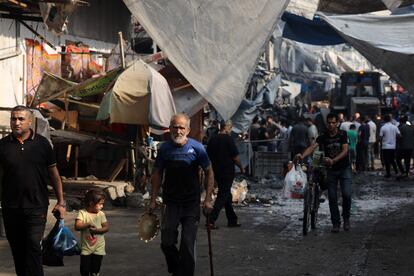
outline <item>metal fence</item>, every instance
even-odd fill
[[[270,139],[266,140],[257,140],[251,141],[249,140],[239,141],[237,145],[240,155],[241,162],[243,166],[248,166],[248,173],[256,177],[263,177],[268,174],[276,174],[281,175],[283,171],[285,163],[289,161],[289,154],[287,144],[287,139]]]

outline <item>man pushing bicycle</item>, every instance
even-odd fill
[[[338,129],[338,118],[336,114],[329,113],[327,117],[327,126],[328,132],[321,135],[301,154],[296,154],[296,159],[301,160],[312,154],[315,149],[319,147],[322,152],[323,150],[325,157],[325,162],[327,173],[327,180],[329,204],[332,226],[331,232],[335,233],[339,232],[341,223],[337,199],[337,193],[338,181],[340,185],[342,193],[343,201],[342,207],[343,227],[345,231],[350,231],[350,216],[352,185],[352,173],[348,153],[348,140],[346,132]]]

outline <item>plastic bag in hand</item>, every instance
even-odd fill
[[[302,170],[300,166],[296,166],[294,165],[286,175],[285,177],[284,184],[284,189],[283,193],[285,198],[303,198],[303,197],[307,183],[307,178],[306,173]]]
[[[64,226],[64,220],[60,219],[56,221],[54,226],[50,232],[47,236],[42,242],[43,265],[52,266],[63,266],[63,256],[79,255],[80,251],[78,243],[74,235],[68,228]]]

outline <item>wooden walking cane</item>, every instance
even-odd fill
[[[211,276],[214,276],[213,263],[212,249],[211,240],[211,229],[210,218],[210,214],[206,213],[207,223],[207,234],[208,240],[209,254],[210,268]]]

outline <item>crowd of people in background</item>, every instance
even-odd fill
[[[409,174],[413,157],[414,141],[414,116],[410,110],[414,109],[414,105],[411,109],[397,110],[391,110],[390,114],[372,116],[356,113],[346,117],[343,113],[338,113],[338,128],[347,133],[349,146],[349,156],[352,166],[352,172],[355,174],[367,171],[383,170],[385,177],[391,177],[391,167],[397,179],[406,178]],[[282,116],[255,116],[248,131],[243,137],[250,141],[253,151],[265,151],[289,153],[289,157],[293,159],[295,155],[302,152],[313,143],[319,135],[326,132],[326,126],[322,112],[315,106],[293,119],[287,119]],[[210,138],[219,132],[218,121],[213,121],[206,133],[206,145]]]

